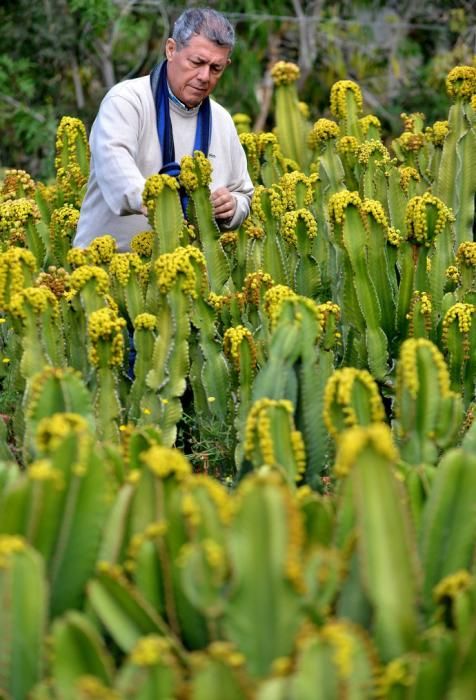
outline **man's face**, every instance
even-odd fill
[[[167,71],[168,82],[175,96],[189,107],[195,107],[212,92],[229,61],[230,48],[218,46],[201,35],[194,35],[185,47],[178,49],[175,40],[169,38],[166,43]]]

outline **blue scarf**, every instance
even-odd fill
[[[153,69],[150,75],[151,87],[156,108],[157,130],[162,153],[163,165],[159,172],[161,174],[167,174],[177,178],[180,174],[180,165],[175,159],[175,151],[169,107],[169,91],[167,79],[167,60],[165,60]],[[208,157],[211,134],[211,115],[210,100],[208,96],[202,102],[198,112],[195,138],[193,151],[200,150]],[[184,190],[180,187],[180,198],[185,218],[188,201],[188,198]]]

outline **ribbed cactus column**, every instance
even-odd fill
[[[210,197],[211,165],[202,152],[196,151],[193,156],[185,156],[181,162],[181,169],[180,182],[189,195],[193,204],[193,217],[198,229],[198,234],[205,258],[210,288],[212,292],[220,294],[230,276],[229,264],[220,242],[220,232],[214,218]]]
[[[157,285],[158,305],[156,312],[158,334],[155,341],[149,369],[146,379],[147,386],[154,391],[155,396],[145,394],[141,403],[143,413],[142,422],[157,422],[162,430],[164,443],[170,446],[174,443],[176,435],[176,426],[182,415],[182,407],[180,398],[185,392],[190,363],[189,351],[191,299],[197,296],[196,273],[191,261],[198,258],[204,266],[203,253],[193,246],[178,247],[173,253],[164,254],[158,257],[154,264],[154,272]]]
[[[42,678],[44,659],[44,643],[48,610],[47,605],[47,588],[42,557],[21,537],[16,535],[0,535],[0,601],[1,609],[0,660],[0,693],[6,697],[25,700],[35,684]]]
[[[423,338],[418,339],[408,339],[402,344],[397,369],[396,394],[394,412],[396,420],[395,433],[403,459],[412,464],[429,463],[433,465],[436,461],[440,450],[455,443],[462,418],[462,403],[460,395],[450,390],[450,381],[447,367],[442,354],[432,342]]]
[[[331,89],[330,100],[330,107],[332,115],[338,120],[341,135],[352,136],[360,141],[362,137],[362,131],[359,122],[359,114],[361,114],[363,102],[360,88],[355,82],[348,80],[343,80],[335,82]]]
[[[224,610],[224,622],[227,638],[231,640],[245,657],[248,672],[254,677],[263,677],[270,673],[272,663],[276,659],[290,654],[293,647],[293,639],[302,619],[301,600],[304,584],[302,572],[301,546],[303,535],[303,525],[301,515],[288,489],[275,471],[262,471],[256,475],[250,476],[240,485],[238,506],[230,527],[228,547],[233,575]]]
[[[448,123],[449,129],[444,141],[439,170],[432,192],[454,211],[456,218],[455,226],[457,246],[463,242],[473,240],[473,222],[475,211],[476,173],[475,162],[476,142],[474,109],[469,102],[476,91],[476,68],[472,66],[457,66],[449,72],[446,82],[447,92],[454,101],[449,113]]]
[[[88,319],[89,359],[96,371],[95,404],[95,412],[98,431],[102,439],[118,443],[118,423],[121,413],[121,404],[118,392],[118,369],[122,366],[124,359],[124,341],[123,330],[126,324],[125,320],[121,318],[112,309],[105,307],[90,314]]]
[[[64,365],[63,340],[59,323],[59,315],[58,302],[54,294],[47,287],[30,287],[23,290],[12,297],[9,307],[10,313],[20,321],[21,332],[23,339],[23,353],[21,363],[21,370],[25,379],[29,379],[36,373],[42,370],[45,365],[60,366]]]
[[[65,116],[61,120],[57,130],[56,144],[55,165],[58,187],[57,197],[59,206],[68,203],[78,208],[83,198],[89,174],[89,161],[90,155],[85,126],[80,119]]]
[[[352,327],[363,336],[365,343],[365,355],[360,359],[361,363],[367,363],[376,378],[383,378],[387,372],[388,352],[388,340],[382,328],[382,319],[381,304],[376,291],[376,287],[373,277],[376,273],[368,264],[368,256],[369,238],[359,193],[343,191],[332,196],[329,201],[329,215],[333,226],[335,243],[341,251],[344,264],[342,290],[339,296],[339,304],[342,310],[342,319],[345,329]]]
[[[299,68],[296,64],[280,61],[272,67],[271,74],[275,87],[275,93],[276,105],[275,110],[276,128],[278,139],[284,155],[296,162],[301,169],[305,170],[309,160],[309,153],[306,147],[306,140],[309,127],[299,105],[296,86],[296,81],[299,76]]]
[[[45,246],[37,226],[40,220],[40,212],[38,207],[33,200],[25,198],[8,200],[0,204],[0,239],[3,243],[2,247],[6,247],[18,245],[22,246],[26,245],[34,256],[38,267],[43,266],[45,255]]]
[[[337,476],[349,479],[357,524],[357,542],[360,576],[373,610],[374,637],[383,660],[387,661],[416,647],[419,622],[417,610],[418,579],[411,539],[410,521],[400,491],[400,485],[393,473],[393,467],[400,457],[393,444],[389,428],[383,424],[377,423],[366,427],[357,426],[344,432],[339,439],[337,456],[334,468]]]
[[[161,254],[174,252],[175,248],[182,244],[181,235],[185,223],[179,197],[179,184],[176,178],[166,175],[153,175],[147,179],[143,193],[143,202],[147,208],[148,220],[154,232],[152,251],[152,259],[154,260]]]

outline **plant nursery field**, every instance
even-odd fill
[[[442,120],[428,125],[423,114],[402,114],[402,131],[383,141],[380,121],[366,110],[358,84],[347,79],[335,83],[330,94],[330,117],[310,122],[308,106],[298,100],[296,65],[279,61],[272,70],[275,98],[273,131],[253,133],[246,114],[234,114],[255,187],[250,216],[239,230],[221,233],[213,219],[209,189],[211,166],[200,151],[182,160],[180,181],[162,174],[149,177],[143,194],[151,229],[134,237],[131,252],[118,254],[112,232],[106,232],[84,250],[71,247],[89,171],[88,136],[81,120],[64,116],[57,131],[55,180],[44,184],[21,170],[5,170],[0,195],[0,697],[9,700],[473,700],[476,696],[476,283],[475,203],[476,183],[476,66],[457,66],[447,76],[446,87],[453,104]],[[189,193],[188,221],[184,220],[178,186]]]

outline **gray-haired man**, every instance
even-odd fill
[[[211,198],[215,217],[221,229],[227,230],[238,227],[248,214],[253,187],[247,171],[246,158],[231,117],[225,109],[209,97],[230,60],[230,54],[234,44],[234,31],[227,19],[212,9],[191,9],[185,11],[175,23],[172,37],[166,41],[166,60],[152,71],[151,75],[122,82],[112,88],[103,100],[91,131],[91,172],[74,243],[75,247],[85,247],[97,236],[110,234],[116,237],[119,251],[128,251],[133,235],[149,228],[142,202],[142,192],[147,177],[158,172],[178,175],[180,159],[198,149],[206,153],[212,165]]]

